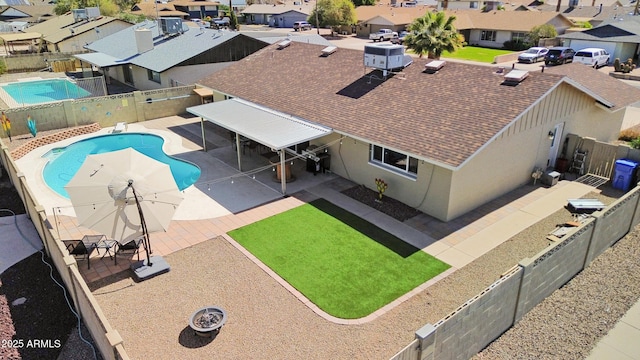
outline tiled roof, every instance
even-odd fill
[[[545,73],[564,75],[577,82],[583,87],[614,104],[611,109],[614,111],[625,107],[640,100],[640,89],[626,84],[612,77],[602,73],[588,66],[573,63],[565,65],[545,68]]]
[[[401,75],[390,76],[384,82],[380,71],[368,69],[363,66],[363,51],[341,49],[326,57],[320,56],[322,46],[299,43],[293,43],[280,51],[274,44],[230,66],[224,71],[202,80],[200,84],[264,106],[330,127],[341,133],[411,154],[419,158],[439,163],[454,168],[460,165],[500,132],[512,121],[562,80],[564,76],[548,73],[533,73],[517,86],[502,86],[503,79],[492,67],[449,62],[436,75],[422,72],[427,59],[414,59],[414,63],[406,68]]]
[[[140,15],[144,15],[150,18],[156,18],[156,14],[159,17],[185,17],[189,15],[188,13],[176,10],[173,3],[155,3],[149,0],[143,0],[132,7],[131,14]]]
[[[559,36],[560,38],[564,38],[580,40],[589,40],[613,42],[640,43],[640,22],[630,20],[628,21],[621,21],[606,23],[597,27],[577,32],[573,32]]]

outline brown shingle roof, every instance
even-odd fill
[[[405,69],[402,75],[389,76],[386,81],[379,80],[381,72],[363,68],[363,51],[342,49],[327,57],[320,56],[322,46],[299,43],[294,43],[279,51],[276,43],[203,80],[201,84],[234,96],[331,127],[338,132],[453,167],[459,166],[526,109],[562,80],[563,76],[549,73],[532,73],[518,86],[502,86],[503,78],[495,73],[492,67],[449,62],[436,75],[422,72],[427,59],[414,59],[414,63]]]
[[[614,111],[625,107],[640,100],[640,89],[626,84],[614,78],[583,64],[572,63],[567,65],[550,67],[545,69],[545,73],[559,74],[564,75],[578,83],[590,91],[614,104],[610,109]]]

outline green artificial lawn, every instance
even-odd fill
[[[230,232],[229,235],[328,314],[341,318],[352,319],[366,316],[449,268],[449,265],[406,243],[374,225],[324,200],[320,199]]]
[[[452,53],[447,52],[443,52],[441,56],[443,58],[451,58],[463,60],[477,61],[479,62],[492,63],[495,56],[512,53],[515,52],[510,50],[494,49],[470,46],[466,46],[459,49]]]

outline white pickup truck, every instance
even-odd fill
[[[383,41],[390,40],[393,38],[398,36],[398,33],[393,31],[390,29],[380,29],[377,33],[372,33],[369,35],[369,39],[374,41]]]

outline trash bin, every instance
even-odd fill
[[[626,192],[630,189],[632,180],[634,176],[635,171],[639,163],[626,159],[620,159],[615,162],[614,175],[612,182],[612,187]]]

